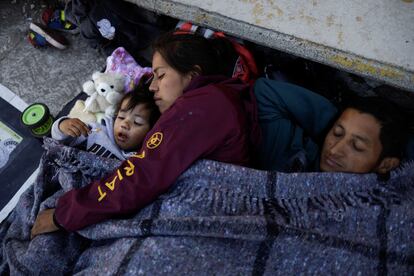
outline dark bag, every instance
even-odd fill
[[[167,17],[158,15],[153,12],[143,9],[132,3],[116,0],[102,0],[98,1],[72,0],[67,6],[65,10],[69,17],[74,19],[79,26],[83,37],[88,40],[91,47],[102,49],[106,55],[110,55],[116,48],[122,46],[142,65],[147,65],[151,63],[151,53],[150,46],[153,40],[163,32],[173,28],[178,21]]]

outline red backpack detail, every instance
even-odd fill
[[[232,77],[241,79],[245,83],[253,84],[256,79],[258,78],[259,74],[255,60],[251,52],[242,44],[232,41],[233,46],[235,49],[239,56],[236,62],[233,73]]]

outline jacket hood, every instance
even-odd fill
[[[219,83],[233,86],[234,84],[234,89],[240,90],[245,89],[246,89],[246,85],[244,84],[239,80],[234,78],[230,78],[226,76],[222,75],[211,75],[207,76],[198,76],[192,79],[188,86],[184,89],[183,94],[184,94],[188,91],[189,91],[205,86],[213,84],[217,84]]]

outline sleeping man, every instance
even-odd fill
[[[342,112],[338,112],[335,106],[325,98],[306,89],[292,84],[264,79],[259,79],[255,84],[254,90],[257,99],[259,120],[262,131],[262,140],[259,157],[261,169],[283,171],[287,172],[300,171],[346,172],[359,173],[366,173],[373,172],[384,174],[399,166],[406,143],[407,129],[404,118],[396,108],[388,102],[377,97],[361,98],[357,99],[348,105]],[[323,145],[320,150],[319,144]]]

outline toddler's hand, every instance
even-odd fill
[[[86,137],[90,131],[89,127],[83,122],[79,119],[75,118],[68,118],[60,122],[59,127],[59,128],[63,133],[72,137],[78,137],[82,135]]]

